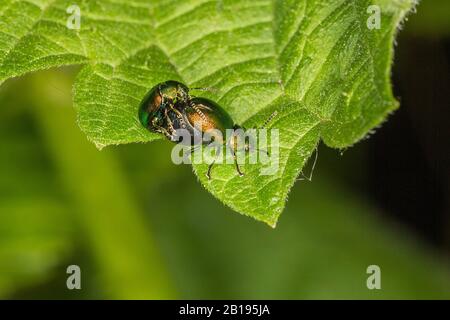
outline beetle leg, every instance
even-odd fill
[[[218,155],[216,154],[214,159],[211,163],[210,165],[209,163],[208,169],[206,175],[208,178],[208,180],[211,180],[211,174],[212,168],[214,165],[217,159]],[[216,153],[217,151],[219,149],[216,149]],[[220,155],[220,150],[219,153]]]
[[[173,104],[170,104],[169,107],[171,111],[175,112],[176,115],[179,120],[180,120],[182,128],[186,128],[186,125],[184,120],[183,117],[182,113],[177,109],[175,108]]]
[[[158,130],[166,136],[166,138],[172,141],[172,136],[165,128],[161,127],[157,127],[157,131]]]
[[[180,111],[175,108],[173,104],[170,104],[169,106],[170,110],[175,112],[178,118],[181,119],[182,117],[182,115]]]
[[[156,125],[155,120],[154,122],[153,120],[152,125],[155,129],[156,131],[165,135],[167,139],[171,140],[172,139],[172,135],[163,127]]]
[[[173,126],[173,123],[167,113],[168,113],[168,109],[164,109],[164,114],[165,118],[167,121],[171,134],[173,134],[175,130]]]
[[[215,158],[212,163],[208,166],[208,169],[206,175],[209,181],[210,179],[211,181],[211,172],[212,168],[215,163]]]
[[[233,156],[234,161],[236,169],[236,170],[238,173],[240,177],[244,176],[244,174],[240,169],[239,165],[237,161],[237,157],[235,151],[232,149],[231,149]]]

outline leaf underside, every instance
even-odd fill
[[[136,142],[144,142],[163,138],[144,129],[137,120],[137,108],[143,96],[157,83],[171,79],[180,81],[192,87],[210,87],[216,89],[200,94],[217,102],[228,111],[236,123],[249,127],[260,126],[273,111],[279,112],[270,127],[279,129],[280,139],[279,169],[276,175],[260,176],[260,165],[243,165],[244,177],[238,177],[233,165],[217,165],[212,180],[206,178],[207,165],[194,165],[194,170],[204,187],[224,203],[239,212],[274,226],[285,205],[288,194],[303,166],[321,140],[329,147],[344,148],[352,145],[381,123],[398,105],[391,92],[390,69],[395,33],[404,16],[414,5],[414,0],[283,0],[214,0],[167,0],[163,1],[137,0],[78,1],[81,13],[80,30],[67,29],[67,21],[70,16],[66,11],[74,1],[29,0],[25,1],[0,0],[0,82],[30,72],[58,66],[78,64],[84,65],[74,84],[74,104],[78,114],[79,125],[89,139],[99,147]],[[367,28],[367,19],[372,15],[367,10],[370,5],[378,5],[381,10],[381,29]]]

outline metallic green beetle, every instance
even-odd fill
[[[191,139],[188,141],[182,141],[181,143],[190,145],[194,148],[200,144],[207,144],[211,143],[201,140],[197,140],[194,138],[216,129],[221,135],[214,136],[213,140],[217,144],[229,147],[233,156],[236,170],[240,176],[244,176],[237,162],[236,151],[240,143],[238,135],[232,135],[226,142],[226,130],[231,129],[235,130],[240,129],[245,129],[235,123],[227,112],[220,106],[216,103],[208,99],[200,97],[192,97],[189,93],[188,87],[179,82],[171,80],[166,82],[161,83],[152,88],[142,101],[139,110],[139,118],[142,125],[151,131],[164,134],[166,138],[172,141],[178,141],[178,137],[176,131],[180,129],[185,129],[190,135]],[[207,176],[211,180],[211,170],[215,162],[214,160],[208,167]],[[263,127],[277,114],[273,113],[265,123]],[[247,152],[248,150],[248,145],[244,145]]]
[[[176,107],[187,105],[190,101],[190,97],[188,93],[189,89],[183,84],[179,82],[171,80],[157,84],[147,94],[141,102],[138,116],[142,125],[150,131],[164,134],[169,140],[173,140],[175,131],[176,130],[173,125],[173,120],[176,119],[180,120],[183,116],[181,112]]]

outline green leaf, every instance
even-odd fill
[[[245,177],[238,177],[232,165],[215,166],[211,182],[205,176],[207,165],[195,165],[194,169],[202,184],[218,198],[233,209],[274,226],[285,205],[286,198],[302,168],[320,140],[331,147],[344,148],[354,144],[385,119],[397,106],[390,87],[390,68],[395,33],[404,16],[414,5],[415,0],[355,0],[282,0],[154,1],[138,0],[80,1],[81,29],[72,31],[65,26],[70,15],[65,12],[73,1],[21,1],[3,0],[1,8],[0,57],[0,81],[31,71],[62,65],[86,63],[75,82],[74,99],[80,127],[99,148],[113,144],[150,141],[161,137],[146,131],[136,117],[139,102],[148,90],[158,83],[170,79],[182,81],[190,86],[212,87],[218,89],[204,94],[224,107],[237,123],[250,127],[260,125],[275,110],[278,114],[271,126],[280,132],[279,170],[275,176],[259,176],[259,166],[244,165]],[[378,5],[381,10],[381,28],[372,30],[367,27],[369,5]]]

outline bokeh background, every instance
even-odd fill
[[[347,150],[332,150],[322,145],[312,182],[300,181],[293,188],[285,211],[275,229],[231,211],[203,189],[188,166],[175,166],[170,160],[171,143],[165,141],[109,147],[99,153],[77,127],[71,101],[71,86],[77,68],[48,71],[9,81],[0,89],[0,298],[5,299],[155,299],[311,299],[450,298],[450,96],[450,2],[446,0],[424,0],[405,25],[398,39],[393,74],[394,90],[402,105],[375,134]],[[381,290],[368,290],[366,268],[373,263],[381,267]],[[68,290],[66,269],[71,263],[81,267],[81,290]]]

